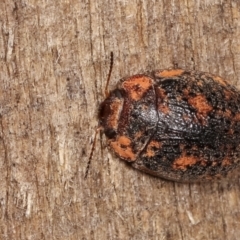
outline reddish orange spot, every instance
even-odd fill
[[[162,146],[162,143],[161,143],[157,141],[154,141],[154,140],[150,142],[149,145],[149,146],[159,148]]]
[[[212,76],[213,80],[214,80],[220,84],[224,86],[228,85],[226,84],[226,80],[225,80],[222,78],[218,76]]]
[[[108,126],[113,128],[116,129],[117,129],[118,124],[118,120],[119,120],[123,105],[123,101],[117,98],[112,102],[111,103],[110,107],[111,109],[111,113],[108,118]]]
[[[131,141],[128,137],[124,136],[121,136],[117,138],[116,141],[114,141],[110,140],[110,145],[119,156],[124,159],[128,161],[135,161],[136,157],[136,156],[133,151],[131,147]]]
[[[169,113],[170,110],[169,107],[163,104],[159,104],[158,107],[158,108],[161,112],[165,114]]]
[[[161,148],[162,144],[162,143],[156,141],[152,141],[148,144],[146,152],[146,156],[151,157],[155,156],[155,152],[153,148],[154,148],[154,147],[158,149]]]
[[[198,159],[196,157],[190,156],[184,156],[186,155],[182,156],[177,159],[173,162],[173,168],[176,169],[186,170],[187,167],[193,165],[197,163]]]
[[[198,113],[202,114],[206,116],[211,110],[212,112],[213,107],[210,105],[209,104],[206,98],[204,97],[206,96],[200,95],[195,96],[197,97],[190,98],[188,99],[188,103],[196,109]]]
[[[224,158],[221,165],[224,166],[231,165],[231,162],[229,158],[225,158],[225,160]]]
[[[157,71],[155,75],[158,77],[164,78],[169,77],[179,76],[183,74],[182,73],[185,71],[181,69],[171,69],[169,70],[165,70],[158,72]]]
[[[123,82],[122,86],[126,91],[130,97],[132,99],[136,101],[137,101],[142,98],[143,94],[151,87],[152,83],[152,79],[146,76],[142,76],[144,75],[140,76],[136,76],[129,78]]]

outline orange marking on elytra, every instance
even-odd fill
[[[142,98],[142,97],[147,90],[151,87],[152,83],[152,79],[146,76],[135,76],[125,80],[122,85],[130,97],[132,99],[136,101],[137,101]]]
[[[197,110],[197,112],[201,114],[206,115],[211,111],[212,111],[213,107],[210,105],[205,97],[206,96],[200,95],[198,95],[194,97],[188,99],[188,103]]]
[[[153,149],[154,147],[158,149],[161,148],[162,144],[161,142],[153,141],[152,141],[148,144],[146,154],[147,157],[151,157],[155,156],[155,151]]]
[[[113,101],[112,102],[110,106],[111,110],[111,114],[109,115],[108,122],[108,126],[113,127],[111,128],[117,129],[118,124],[118,120],[119,120],[123,105],[123,100],[121,100],[117,98]]]
[[[214,80],[220,84],[224,86],[226,86],[227,85],[225,80],[222,78],[218,76],[212,76],[213,80]]]
[[[156,76],[163,78],[170,77],[178,76],[183,75],[181,74],[185,71],[181,69],[171,69],[169,70],[164,70],[156,73]]]
[[[192,156],[184,156],[186,155],[182,156],[177,159],[173,162],[173,168],[177,170],[177,169],[186,170],[187,167],[193,165],[197,163],[198,159],[196,157]]]
[[[135,155],[131,147],[131,141],[128,137],[124,136],[121,136],[117,138],[116,141],[114,141],[110,140],[110,145],[119,156],[124,159],[131,162],[136,160],[136,153]]]

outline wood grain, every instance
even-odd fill
[[[148,70],[168,68],[173,66],[210,72],[226,78],[238,87],[240,72],[240,2],[236,0],[180,0],[146,1],[105,0],[97,1],[75,0],[26,0],[22,1],[2,0],[0,4],[0,188],[0,239],[159,239],[174,240],[178,239],[191,240],[206,239],[229,240],[240,239],[240,202],[239,177],[219,183],[199,184],[179,184],[158,179],[132,169],[109,152],[104,137],[99,136],[87,179],[84,178],[93,137],[97,124],[97,109],[104,96],[104,89],[109,68],[110,52],[114,51],[114,65],[110,86],[112,90],[120,78]]]

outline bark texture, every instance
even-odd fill
[[[97,110],[100,103],[104,98],[104,89],[109,68],[110,52],[114,52],[114,65],[110,86],[112,90],[120,78],[149,70],[169,68],[175,66],[209,72],[222,76],[238,87],[240,72],[240,0],[163,0],[159,1],[91,0],[0,0],[0,197],[0,239],[137,239],[195,240],[206,239],[231,240],[240,238],[240,179],[238,175],[228,181],[199,184],[182,184],[165,181],[134,170],[114,156],[106,147],[105,138],[98,137],[87,179],[84,178],[93,137],[97,124]]]

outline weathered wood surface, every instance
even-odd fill
[[[174,66],[211,72],[223,76],[238,87],[240,72],[240,0],[211,0],[195,1],[187,0],[141,1],[107,0],[95,1],[73,0],[1,0],[0,6],[0,172],[0,239],[173,239],[206,239],[229,240],[240,239],[240,184],[238,176],[232,181],[220,183],[198,184],[181,184],[169,182],[152,177],[132,169],[112,155],[106,148],[106,141],[98,139],[88,177],[85,181],[84,176],[91,147],[91,142],[97,123],[97,108],[104,96],[104,88],[109,67],[110,50],[114,52],[114,65],[110,88],[122,77],[149,70]]]

